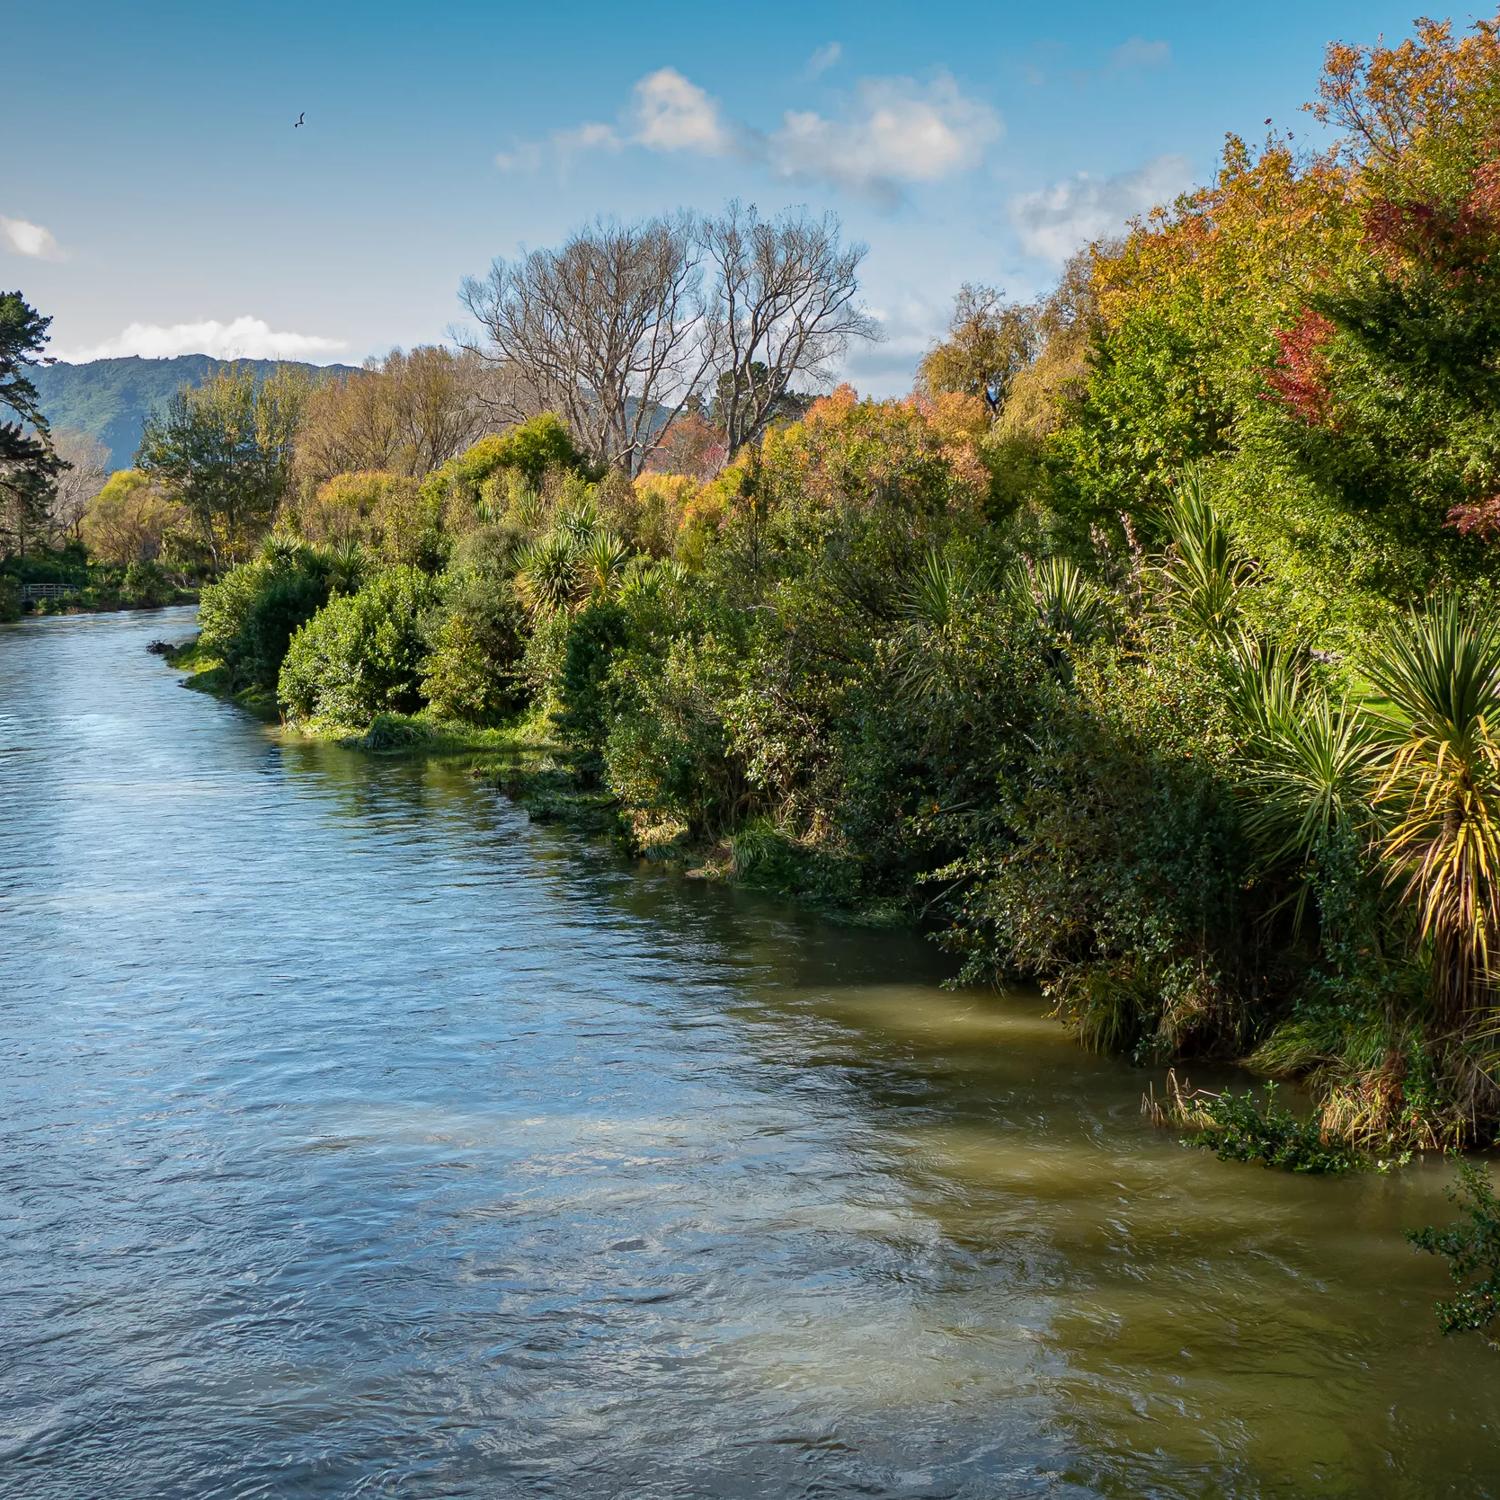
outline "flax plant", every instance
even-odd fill
[[[1416,910],[1421,933],[1432,949],[1435,1008],[1444,1019],[1462,1027],[1493,1002],[1495,937],[1500,922],[1500,636],[1495,620],[1476,618],[1452,597],[1384,631],[1375,641],[1366,667],[1375,692],[1364,708],[1375,738],[1377,761],[1376,803],[1382,814],[1379,848],[1388,876]]]

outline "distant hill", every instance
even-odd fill
[[[77,429],[96,437],[110,449],[110,470],[131,466],[148,413],[164,404],[182,385],[197,385],[215,371],[233,365],[250,365],[260,379],[277,368],[295,368],[320,376],[352,372],[354,367],[344,365],[316,366],[294,361],[256,360],[226,361],[197,353],[170,358],[127,357],[38,367],[32,373],[42,408],[54,429]]]

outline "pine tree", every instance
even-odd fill
[[[40,315],[18,292],[0,293],[0,418],[7,408],[15,417],[0,420],[0,556],[13,552],[24,555],[30,539],[45,532],[48,499],[56,476],[66,466],[54,450],[48,423],[40,409],[36,389],[28,375],[29,368],[39,363],[39,352],[46,341],[51,319]]]

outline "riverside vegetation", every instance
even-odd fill
[[[831,221],[730,208],[721,219],[593,228],[464,288],[480,331],[470,351],[422,350],[317,388],[230,372],[184,394],[149,424],[135,470],[114,480],[156,539],[181,535],[219,577],[202,591],[201,635],[185,659],[220,689],[276,706],[294,726],[386,748],[547,745],[552,777],[613,812],[631,843],[829,907],[920,921],[960,958],[965,979],[1034,979],[1084,1044],[1152,1062],[1217,1055],[1307,1086],[1313,1125],[1230,1099],[1207,1125],[1225,1155],[1342,1164],[1350,1149],[1385,1154],[1490,1145],[1500,1116],[1494,941],[1500,900],[1500,26],[1423,23],[1398,46],[1331,47],[1314,111],[1332,144],[1307,152],[1286,133],[1228,143],[1218,177],[1073,260],[1052,296],[1027,306],[969,286],[904,401],[796,392],[869,327],[855,301],[858,259]],[[1468,1289],[1444,1314],[1449,1326],[1486,1326],[1494,1313],[1494,1200],[1477,1177],[1467,1187],[1468,1227],[1424,1234]]]

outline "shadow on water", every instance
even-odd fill
[[[452,761],[385,760],[293,740],[179,686],[142,648],[161,623],[101,618],[0,633],[0,878],[8,922],[0,969],[7,1084],[0,1092],[0,1155],[11,1231],[0,1245],[0,1485],[6,1493],[148,1495],[934,1496],[1494,1493],[1496,1392],[1489,1356],[1435,1332],[1436,1268],[1404,1248],[1400,1228],[1443,1216],[1441,1168],[1325,1183],[1218,1163],[1147,1127],[1137,1112],[1146,1074],[1078,1051],[1032,997],[943,990],[943,956],[905,935],[834,928],[769,901],[627,864],[610,848],[536,825]]]

